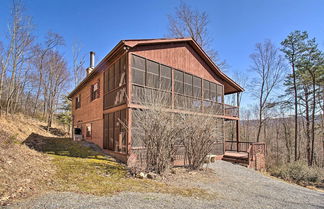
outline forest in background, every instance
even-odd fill
[[[281,43],[274,43],[270,40],[255,44],[255,51],[251,52],[251,70],[254,76],[250,77],[244,76],[244,73],[238,73],[232,78],[247,90],[240,97],[253,97],[256,102],[254,106],[242,108],[240,113],[241,121],[240,135],[242,141],[264,141],[267,145],[267,166],[278,166],[295,161],[304,161],[309,166],[324,167],[324,68],[323,53],[319,48],[315,38],[309,36],[307,31],[291,31]],[[47,128],[51,127],[53,120],[57,120],[69,127],[71,120],[70,103],[65,97],[67,91],[78,84],[85,75],[84,58],[78,45],[73,46],[73,62],[69,65],[63,52],[66,48],[63,37],[53,32],[46,33],[42,42],[36,41],[40,39],[35,35],[37,30],[32,22],[32,18],[26,15],[24,5],[18,1],[13,1],[10,20],[8,24],[8,31],[0,37],[0,114],[24,113],[41,119],[47,122]],[[211,48],[212,39],[208,33],[208,14],[191,8],[182,2],[175,10],[175,13],[168,16],[169,24],[168,37],[192,37],[208,54],[217,64],[227,71],[231,71],[227,63],[219,58],[217,51]],[[226,140],[235,139],[235,126],[230,122],[226,122],[227,135]],[[227,98],[228,103],[231,103],[231,98]]]

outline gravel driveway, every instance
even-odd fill
[[[195,186],[210,190],[218,194],[216,198],[210,201],[165,194],[151,193],[138,193],[124,192],[117,195],[100,197],[73,193],[50,193],[9,206],[6,208],[44,208],[48,209],[55,208],[111,208],[117,209],[138,208],[148,209],[153,208],[248,208],[292,208],[296,209],[299,208],[303,209],[310,208],[324,208],[324,193],[319,192],[307,189],[300,186],[290,184],[270,178],[250,169],[237,165],[222,161],[218,161],[208,166],[216,172],[217,179],[209,182],[192,182]]]

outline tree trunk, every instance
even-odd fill
[[[311,145],[310,147],[311,139],[310,123],[309,108],[309,101],[308,90],[306,86],[305,89],[305,112],[306,128],[305,133],[306,131],[306,144],[307,160],[309,167],[311,164]]]
[[[295,154],[294,152],[295,157],[295,161],[297,161],[298,157],[296,156],[298,156],[297,151],[298,153],[298,147],[297,149],[298,143],[298,111],[297,107],[298,109],[297,90],[296,81],[295,66],[293,62],[292,66],[293,74],[293,78],[294,94],[294,105],[295,113],[294,117],[295,123],[295,144]]]
[[[315,78],[313,75],[313,93],[312,91],[313,96],[312,113],[312,125],[311,129],[312,134],[311,149],[310,165],[312,166],[314,161],[314,151],[315,135],[315,119],[316,103],[316,87]]]

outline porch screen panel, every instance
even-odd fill
[[[154,88],[159,88],[160,84],[160,78],[159,80],[160,74],[159,65],[158,63],[147,60],[147,67],[146,86]]]
[[[120,113],[118,110],[116,113],[115,111],[114,118],[114,151],[118,151],[117,152],[121,151],[121,146],[120,129]]]
[[[203,104],[204,112],[211,112],[211,108],[212,104],[210,100],[210,82],[206,80],[203,80],[203,100],[204,98]]]
[[[120,61],[118,61],[120,60],[116,61],[114,65],[115,73],[115,77],[114,81],[115,81],[114,87],[116,88],[120,86]]]
[[[141,86],[139,86],[133,85],[132,88],[132,102],[135,103],[140,104],[145,102],[145,88]]]
[[[104,140],[104,147],[106,146],[109,150],[117,152],[126,153],[127,151],[127,127],[126,129],[127,122],[126,113],[126,109],[118,111],[111,113],[105,114],[104,117],[104,139],[106,139],[106,143]]]
[[[145,136],[145,133],[141,132],[141,130],[137,121],[138,118],[142,118],[136,115],[141,114],[141,111],[145,111],[147,110],[143,110],[133,109],[132,112],[132,120],[131,129],[132,127],[131,136],[132,140],[131,141],[132,145],[131,143],[132,148],[142,148],[144,147],[144,143],[143,140]]]
[[[141,85],[144,86],[145,84],[145,59],[137,56],[134,56],[133,54],[132,59],[132,80],[133,78],[132,82],[135,84]]]
[[[109,79],[108,81],[109,77],[109,75],[108,77],[109,73],[110,72],[106,71],[104,73],[104,94],[108,92],[108,87]]]
[[[182,94],[184,93],[184,73],[178,70],[174,70],[174,89],[175,93]]]
[[[110,115],[106,114],[104,116],[104,134],[103,147],[104,149],[108,149],[109,132],[109,116]]]
[[[223,103],[223,94],[224,96],[223,86],[219,85],[217,85],[217,102],[219,103]]]
[[[108,71],[105,72],[105,86],[104,105],[104,109],[107,109],[116,106],[121,105],[126,103],[126,97],[127,99],[126,92],[126,55],[124,55],[113,64],[109,67]]]
[[[160,85],[162,90],[169,91],[171,91],[171,84],[172,86],[171,79],[172,73],[171,68],[163,65],[160,65],[161,75],[161,83]]]
[[[203,95],[205,100],[209,100],[210,96],[209,92],[211,91],[209,91],[210,87],[210,82],[206,80],[204,80],[203,84],[204,94]]]
[[[217,98],[216,93],[216,83],[214,83],[210,82],[210,90],[209,95],[210,93],[209,98],[212,102],[216,102],[217,101],[216,96]]]
[[[198,77],[194,76],[193,77],[193,96],[196,98],[201,98],[202,94],[202,79]]]
[[[108,116],[108,137],[109,135],[108,144],[108,149],[110,150],[114,150],[114,113],[109,113]]]
[[[108,92],[114,89],[114,81],[115,83],[114,78],[115,80],[114,71],[114,65],[112,66],[108,69],[108,77],[109,75],[108,80]]]
[[[194,76],[193,77],[193,109],[196,111],[201,111],[202,103],[202,79],[198,77]]]
[[[185,73],[184,76],[184,94],[187,96],[193,96],[193,82],[192,84],[193,77],[192,75]]]
[[[121,122],[120,127],[121,145],[122,143],[121,151],[123,152],[127,152],[127,128],[126,113],[126,109],[120,111],[120,118]]]
[[[216,131],[217,135],[216,133],[214,137],[214,142],[211,147],[211,154],[220,155],[224,154],[224,119],[220,118],[215,118],[213,124],[215,124]]]
[[[126,60],[126,55],[125,55],[121,58],[120,65],[120,77],[119,86],[125,85],[126,83],[126,67],[127,69]]]

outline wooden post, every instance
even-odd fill
[[[239,131],[240,127],[239,120],[236,120],[236,130],[237,146],[237,151],[238,153],[240,149],[239,149],[240,133],[240,129]],[[239,99],[239,93],[237,93],[237,105],[238,109],[240,105],[239,102],[240,104]],[[239,115],[239,108],[238,110],[238,117]]]

